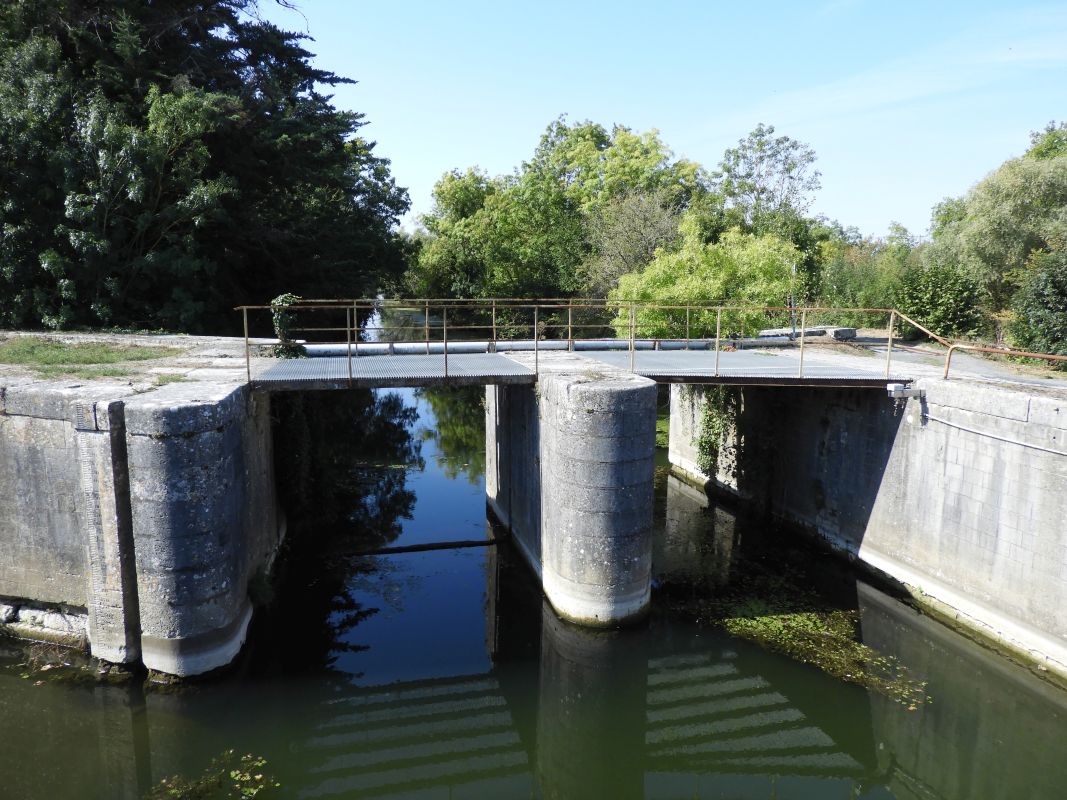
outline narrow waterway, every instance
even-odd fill
[[[220,674],[180,688],[99,685],[31,668],[56,657],[0,642],[0,799],[141,798],[169,775],[195,779],[226,751],[260,756],[279,785],[260,797],[549,798],[869,798],[980,800],[1063,797],[1067,779],[1067,694],[915,612],[784,533],[718,505],[660,468],[657,483],[654,608],[646,624],[631,630],[593,633],[558,621],[508,544],[365,557],[366,548],[493,538],[485,517],[481,410],[477,392],[405,392],[325,394],[310,402],[278,403],[293,437],[278,440],[279,478],[291,509],[292,540],[273,589],[259,588],[261,607],[240,662]]]

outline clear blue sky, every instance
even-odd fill
[[[284,28],[309,33],[317,65],[359,82],[335,89],[335,105],[364,113],[369,123],[362,131],[392,163],[393,175],[411,194],[414,215],[430,211],[432,185],[446,170],[477,165],[494,174],[509,172],[530,156],[546,124],[560,115],[643,131],[655,127],[674,152],[714,170],[724,151],[762,121],[815,148],[823,184],[812,209],[869,234],[883,235],[892,219],[919,233],[927,231],[931,206],[944,197],[961,194],[1006,159],[1026,150],[1029,132],[1067,118],[1067,3],[1019,5],[1007,2],[820,0],[813,2],[597,2],[541,0],[537,2],[298,0],[299,14],[260,0],[262,15]]]

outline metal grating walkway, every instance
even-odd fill
[[[294,389],[333,389],[353,387],[366,388],[398,388],[430,386],[434,385],[531,384],[537,382],[534,371],[502,355],[483,353],[479,354],[449,354],[446,367],[443,355],[408,355],[352,357],[351,362],[351,385],[349,381],[348,357],[332,357],[282,360],[255,376],[253,382],[256,386],[275,390]]]
[[[348,360],[345,356],[321,357],[278,361],[253,377],[255,386],[275,390],[302,389],[383,388],[419,387],[441,385],[532,384],[538,379],[533,368],[533,352],[526,352],[513,358],[493,353],[457,353],[448,355],[447,368],[442,354],[381,355],[352,357],[350,382]],[[885,377],[884,365],[872,360],[871,369],[859,369],[847,363],[835,364],[808,356],[801,377],[799,355],[794,351],[749,350],[720,352],[717,373],[714,351],[639,351],[634,354],[634,372],[658,382],[675,383],[716,383],[742,385],[885,387],[888,382],[910,383],[911,377]],[[630,367],[630,353],[626,351],[582,351],[579,356],[587,364],[594,361],[628,372]],[[562,352],[546,350],[539,355],[542,371]]]
[[[703,351],[639,351],[634,354],[634,372],[658,382],[677,383],[722,383],[748,385],[774,385],[884,387],[889,382],[909,383],[913,378],[900,376],[885,378],[884,363],[873,361],[871,370],[862,370],[846,365],[835,365],[813,359],[809,353],[801,376],[799,356],[796,351],[745,350],[720,352],[717,374],[715,352]],[[630,370],[630,354],[624,351],[585,352],[584,355],[615,367]]]

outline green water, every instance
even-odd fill
[[[25,651],[0,642],[0,798],[138,798],[170,775],[198,776],[225,749],[260,755],[281,786],[259,797],[550,798],[1061,798],[1067,781],[1067,695],[930,621],[783,535],[707,501],[707,497],[661,472],[658,485],[654,606],[646,625],[624,631],[594,633],[558,622],[509,546],[366,557],[354,555],[366,542],[402,544],[487,537],[476,396],[400,393],[398,401],[349,400],[364,453],[351,457],[352,442],[334,435],[312,453],[332,469],[282,475],[307,516],[294,525],[306,544],[293,546],[271,607],[258,614],[243,656],[232,669],[179,691],[52,682],[39,673],[23,679]],[[804,586],[806,607],[853,613],[860,640],[925,684],[931,702],[912,707],[730,634],[703,617],[709,598],[742,593],[756,575],[780,574]],[[308,430],[333,429],[329,410],[304,409]]]

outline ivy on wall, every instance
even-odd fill
[[[741,390],[737,387],[717,385],[705,387],[703,392],[704,408],[696,443],[697,454],[696,463],[700,470],[706,475],[713,477],[719,472],[721,455],[728,437],[735,428],[741,402]],[[736,470],[736,462],[730,466],[731,474]]]

